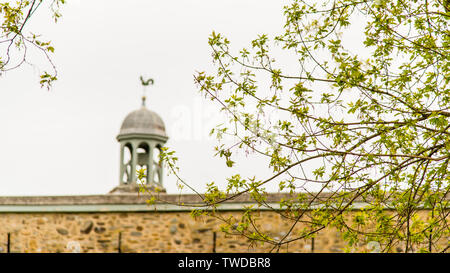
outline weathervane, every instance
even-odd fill
[[[141,75],[140,77],[141,83],[143,87],[142,105],[144,107],[145,107],[146,95],[146,88],[149,84],[153,85],[154,84],[154,80],[151,78],[150,78],[146,80],[145,81]]]

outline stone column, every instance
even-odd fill
[[[130,184],[132,184],[136,185],[137,179],[136,175],[137,157],[137,149],[138,147],[136,143],[132,141],[131,146],[132,146],[131,153],[132,160],[131,161],[131,179]]]
[[[153,172],[154,174],[153,165],[153,155],[155,147],[155,146],[153,142],[147,142],[147,143],[149,147],[149,155],[147,165],[147,183],[148,185],[152,185],[153,183]]]
[[[162,176],[163,172],[163,163],[161,160],[161,165],[158,164],[160,162],[158,161],[157,160],[158,167],[158,182],[162,187],[163,180]],[[161,154],[161,151],[158,152]],[[156,149],[158,149],[157,147]]]
[[[124,153],[125,145],[122,141],[120,144],[120,172],[119,177],[120,181],[119,185],[123,185],[124,184],[123,180],[124,172],[125,165],[124,167]]]
[[[159,179],[159,183],[162,187],[163,185],[163,161],[161,161],[161,165],[159,165],[158,169]]]

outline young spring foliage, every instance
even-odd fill
[[[0,3],[0,76],[5,72],[15,69],[25,64],[31,64],[29,59],[30,49],[36,49],[43,54],[51,67],[51,71],[43,71],[40,76],[39,82],[41,86],[49,89],[54,81],[57,80],[57,70],[51,59],[51,55],[55,50],[50,41],[43,41],[40,36],[31,32],[27,29],[28,23],[35,13],[45,2],[44,0],[27,0],[25,1],[8,1]],[[60,6],[65,3],[65,0],[54,0],[50,2],[50,8],[52,16],[55,22],[61,17]]]
[[[450,178],[449,166],[450,156],[450,1],[388,0],[362,1],[347,0],[309,1],[294,0],[284,8],[285,24],[280,34],[271,37],[267,34],[260,35],[246,48],[236,51],[232,49],[230,41],[222,34],[213,32],[209,39],[216,71],[212,73],[200,72],[195,75],[195,80],[202,94],[216,102],[230,118],[230,122],[211,130],[218,138],[217,155],[224,158],[226,166],[232,168],[240,163],[233,160],[235,151],[245,150],[267,158],[267,164],[257,168],[270,168],[273,174],[268,177],[258,177],[260,173],[255,169],[255,177],[245,178],[238,174],[227,179],[229,185],[222,190],[213,183],[209,184],[204,195],[205,209],[193,211],[195,215],[209,214],[220,218],[215,209],[219,203],[246,193],[260,206],[266,206],[291,221],[283,238],[274,237],[258,225],[257,207],[248,207],[241,219],[223,218],[223,231],[244,235],[252,242],[259,241],[272,244],[274,250],[297,240],[312,237],[323,228],[337,228],[347,242],[349,252],[368,242],[380,244],[380,251],[427,252],[446,252],[449,247],[444,241],[450,234],[448,225]],[[279,202],[279,208],[268,207],[264,185],[274,182],[278,184],[279,190],[291,194]],[[171,154],[166,153],[165,158],[172,170],[177,173]],[[230,145],[221,141],[226,134],[234,137],[236,142]],[[281,52],[290,58],[278,57]]]

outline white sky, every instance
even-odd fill
[[[37,67],[27,66],[4,74],[0,79],[0,195],[51,195],[104,194],[119,184],[119,145],[115,138],[126,115],[139,107],[142,90],[139,80],[140,75],[155,78],[155,85],[148,89],[147,106],[158,113],[164,120],[170,138],[167,145],[177,152],[181,174],[191,185],[202,190],[208,182],[215,181],[220,185],[225,185],[225,179],[231,174],[239,172],[246,174],[265,174],[267,167],[264,162],[255,159],[245,160],[233,170],[226,167],[223,160],[213,157],[215,140],[208,137],[209,130],[220,121],[219,107],[212,102],[201,97],[193,81],[194,72],[211,69],[211,52],[207,42],[209,34],[214,30],[227,36],[237,48],[246,47],[259,33],[279,34],[284,23],[282,7],[287,1],[259,0],[176,0],[167,1],[69,0],[62,10],[63,17],[55,25],[46,13],[47,3],[35,14],[28,30],[43,35],[42,40],[51,40],[55,48],[54,61],[58,69],[59,79],[52,90],[41,89],[38,83],[39,68],[43,68],[40,58],[30,59]],[[175,177],[165,177],[165,187],[169,193],[176,193]]]

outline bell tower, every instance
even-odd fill
[[[141,108],[132,112],[126,116],[121,126],[117,139],[120,144],[120,162],[119,185],[109,193],[123,193],[138,192],[139,189],[137,173],[140,169],[145,169],[145,178],[141,181],[150,190],[157,188],[161,191],[165,192],[163,185],[163,166],[159,159],[159,154],[161,149],[168,139],[168,137],[165,131],[165,126],[160,116],[147,108],[145,104],[146,98],[144,93]],[[145,90],[145,83],[148,85],[149,81],[145,82],[141,78]]]

